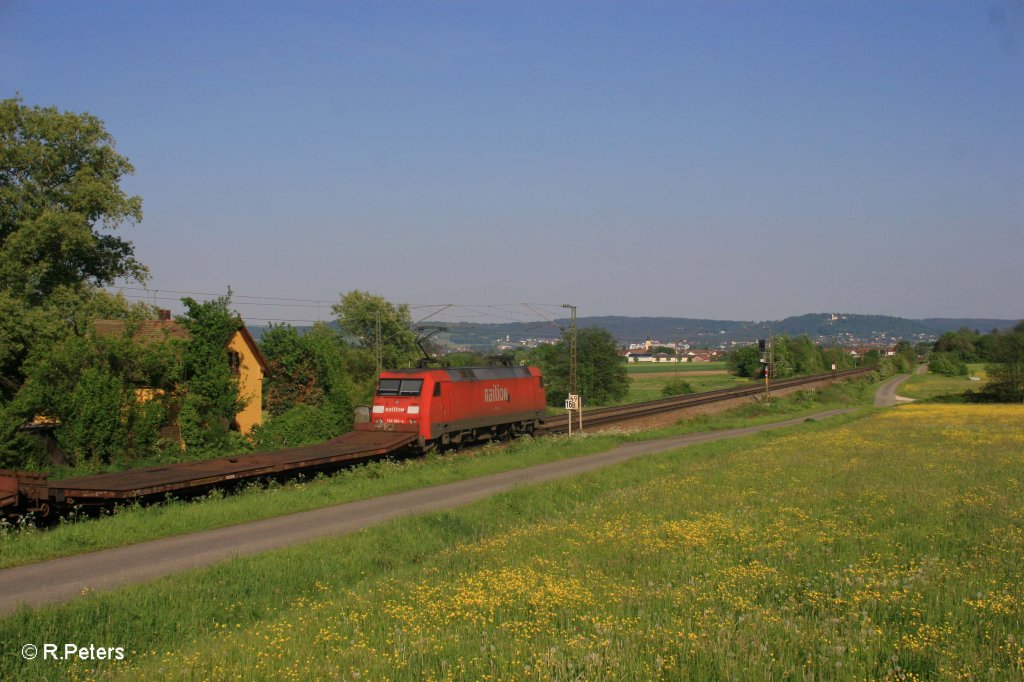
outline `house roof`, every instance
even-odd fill
[[[143,320],[138,323],[132,336],[132,341],[141,345],[146,345],[174,340],[186,341],[191,339],[191,334],[184,326],[174,320]],[[117,337],[125,335],[128,324],[123,320],[99,319],[94,321],[93,325],[97,335],[104,337]],[[240,324],[238,332],[246,343],[265,374],[268,372],[268,365],[255,340],[244,324]]]
[[[238,331],[249,347],[260,366],[264,374],[269,373],[269,369],[268,364],[257,343],[244,323],[239,326]]]
[[[189,340],[191,336],[188,330],[174,320],[142,320],[137,325],[132,337],[134,342],[144,345],[172,340]],[[123,320],[102,319],[94,321],[94,328],[98,336],[109,337],[116,337],[125,335],[128,324]]]

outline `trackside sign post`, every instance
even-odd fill
[[[582,431],[582,409],[580,397],[578,394],[569,394],[565,402],[565,409],[569,412],[568,427],[569,427],[568,434],[572,436],[572,412],[576,409],[579,413],[579,430]]]

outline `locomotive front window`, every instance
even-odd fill
[[[395,396],[399,395],[401,380],[397,379],[380,379],[378,385],[377,395],[382,396]]]
[[[401,386],[399,391],[399,395],[404,396],[419,396],[422,388],[423,383],[423,379],[406,379],[401,381]]]
[[[419,396],[422,388],[423,383],[423,379],[380,379],[378,384],[377,391],[377,396]]]

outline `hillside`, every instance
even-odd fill
[[[917,320],[881,315],[838,315],[834,321],[828,313],[816,313],[763,322],[690,318],[607,316],[582,317],[577,320],[580,327],[601,327],[608,330],[621,344],[636,343],[650,338],[666,342],[686,341],[696,346],[729,344],[733,342],[747,342],[770,333],[794,336],[805,334],[815,339],[826,340],[836,336],[841,343],[886,342],[904,339],[915,341],[935,339],[943,333],[963,327],[985,331],[1013,327],[1015,320],[936,318]],[[447,342],[459,346],[489,346],[507,337],[510,341],[557,338],[569,324],[569,319],[558,319],[553,322],[488,324],[445,323],[449,330],[444,336]]]
[[[840,314],[834,321],[829,313],[814,313],[771,321],[746,321],[664,317],[595,316],[578,318],[579,327],[600,327],[606,329],[622,344],[635,343],[650,339],[671,342],[685,341],[699,347],[748,342],[771,333],[793,336],[804,334],[818,340],[829,340],[836,336],[840,343],[887,342],[903,339],[912,341],[935,340],[943,333],[965,327],[985,332],[995,329],[1009,329],[1017,320],[958,318],[911,319],[880,315]],[[507,339],[513,343],[529,340],[557,339],[570,323],[567,317],[551,321],[493,323],[431,322],[445,325],[449,331],[438,336],[438,340],[450,346],[489,349]],[[265,328],[254,326],[249,328],[257,339]]]

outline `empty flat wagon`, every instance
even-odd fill
[[[63,510],[107,506],[112,504],[157,499],[167,494],[190,495],[204,492],[215,487],[279,475],[312,474],[399,451],[415,441],[416,433],[379,431],[361,423],[356,430],[320,444],[268,452],[181,463],[51,481],[38,472],[0,470],[0,513],[10,518],[30,513],[43,519]]]

